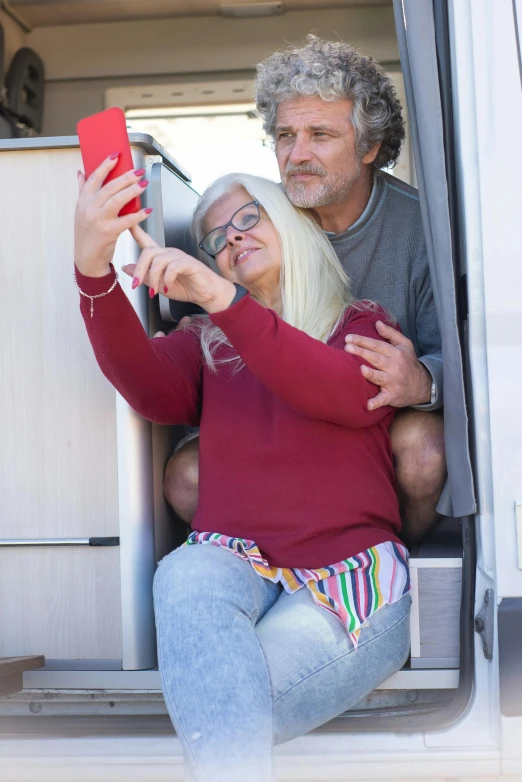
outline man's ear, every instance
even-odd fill
[[[369,164],[373,163],[379,151],[382,142],[378,142],[368,151],[362,159],[362,164]]]

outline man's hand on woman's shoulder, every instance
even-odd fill
[[[348,353],[358,356],[370,364],[361,366],[361,371],[365,378],[380,388],[378,394],[368,401],[368,410],[374,410],[385,405],[389,405],[399,408],[429,403],[431,395],[431,375],[423,364],[418,360],[412,342],[397,330],[378,320],[376,326],[378,332],[385,341],[349,333],[345,338],[345,349]]]

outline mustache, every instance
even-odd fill
[[[322,177],[326,176],[326,171],[322,167],[312,164],[308,164],[294,165],[289,162],[285,168],[284,175],[287,176],[295,174],[310,174],[317,175]]]

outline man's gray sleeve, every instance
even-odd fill
[[[416,282],[416,301],[417,305],[416,316],[416,328],[417,344],[419,359],[429,372],[434,384],[434,401],[425,404],[413,406],[418,410],[427,411],[439,410],[443,404],[443,367],[440,331],[434,301],[430,275],[426,257],[424,256],[422,266],[422,272]]]

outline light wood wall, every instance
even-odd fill
[[[2,369],[0,376],[0,539],[27,538],[115,536],[119,535],[115,392],[96,365],[79,311],[79,298],[73,283],[73,216],[77,192],[76,171],[81,165],[80,150],[0,151],[1,182],[0,207],[3,229],[0,234]],[[119,549],[77,548],[44,549],[0,548],[0,656],[42,653],[49,657],[98,657],[121,658],[120,581]]]

